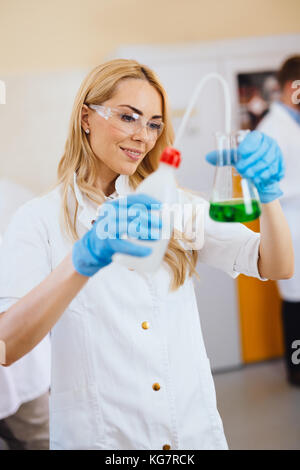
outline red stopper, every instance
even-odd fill
[[[180,164],[181,160],[181,156],[180,152],[176,149],[171,147],[166,147],[163,152],[161,156],[160,161],[166,163],[175,167],[178,168]]]

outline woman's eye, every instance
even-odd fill
[[[135,118],[132,115],[128,114],[122,114],[120,115],[121,119],[122,120],[128,122],[135,122]]]
[[[150,129],[159,131],[161,129],[161,125],[160,123],[150,122],[149,125]]]

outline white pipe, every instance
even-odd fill
[[[211,79],[215,78],[220,81],[223,87],[225,104],[225,132],[229,134],[231,129],[231,105],[229,88],[228,84],[224,78],[220,74],[212,72],[208,74],[201,79],[196,88],[183,117],[176,136],[174,143],[174,147],[178,149],[178,143],[181,139],[186,127],[187,122],[191,114],[200,93],[204,85]]]

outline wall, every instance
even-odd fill
[[[149,43],[174,43],[288,33],[300,32],[300,0],[219,0],[212,2],[200,0],[98,0],[0,0],[0,73],[38,69],[45,69],[93,66],[99,63],[114,49],[122,44]]]
[[[69,113],[75,93],[86,71],[113,55],[115,50],[127,44],[201,44],[208,40],[300,32],[300,0],[242,0],[223,0],[212,2],[200,0],[146,0],[23,0],[0,1],[0,80],[7,82],[7,105],[0,105],[0,178],[5,176],[26,186],[37,193],[44,190],[55,181],[56,167],[63,150]],[[51,142],[45,138],[51,129]],[[35,121],[35,125],[28,126],[28,119]],[[36,102],[35,96],[43,96],[40,102]],[[22,102],[22,110],[17,106]]]

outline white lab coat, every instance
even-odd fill
[[[35,348],[15,363],[8,367],[0,367],[0,419],[3,419],[14,414],[23,403],[36,399],[49,390],[50,384],[50,339],[48,334]],[[0,252],[1,247],[2,236],[8,224],[10,219],[17,208],[26,201],[33,198],[32,192],[18,184],[8,180],[2,179],[0,182]],[[1,311],[5,311],[16,299],[3,299],[1,303]],[[4,266],[4,276],[6,274]]]
[[[277,141],[282,151],[286,165],[286,174],[280,185],[284,194],[280,199],[282,207],[290,228],[292,236],[295,255],[295,271],[294,275],[291,279],[278,281],[278,285],[281,296],[284,300],[295,302],[300,302],[300,126],[280,104],[274,103],[268,113],[258,126],[258,130],[265,133]]]
[[[160,449],[167,444],[173,449],[227,449],[222,423],[217,409],[214,384],[203,340],[193,283],[190,277],[176,292],[169,292],[170,272],[164,263],[155,274],[140,274],[114,262],[94,275],[72,301],[51,332],[52,367],[50,407],[50,449]],[[44,196],[33,200],[23,206],[14,217],[6,234],[0,272],[0,304],[10,297],[21,298],[51,272],[71,250],[73,244],[63,236],[59,224],[61,200],[60,187]],[[181,201],[202,205],[206,211],[198,210],[198,237],[201,247],[199,253],[201,261],[224,270],[234,278],[240,272],[260,278],[257,265],[260,236],[240,224],[222,224],[214,222],[208,217],[208,203],[198,196],[188,196],[179,189]],[[76,185],[75,192],[79,205],[78,218],[78,230],[80,237],[91,227],[97,207],[83,196]],[[121,174],[116,181],[116,195],[123,196],[129,192],[128,177]],[[70,208],[74,211],[74,201],[70,190]],[[161,386],[159,390],[152,389],[155,382]],[[147,330],[141,325],[146,321],[150,324]]]

